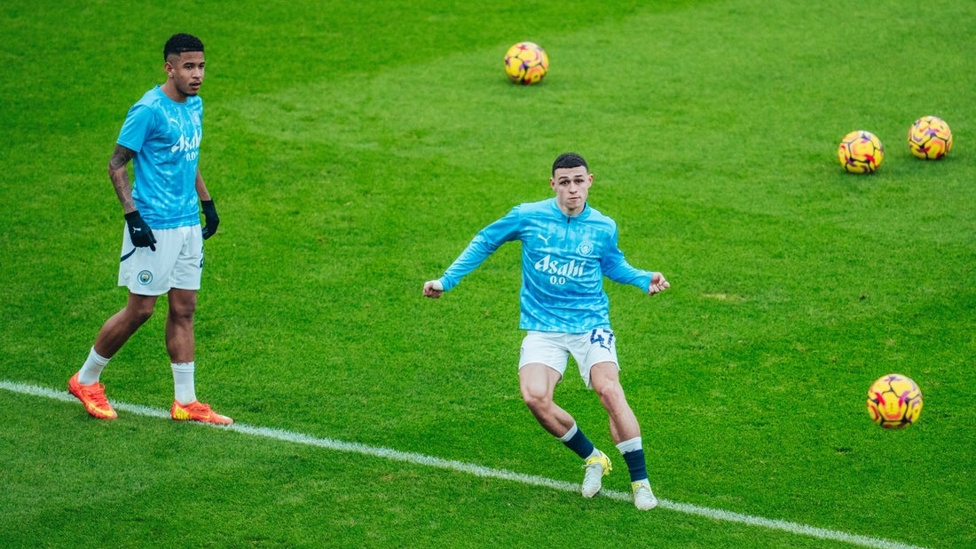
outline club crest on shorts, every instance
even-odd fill
[[[145,285],[150,284],[153,280],[153,275],[151,271],[147,270],[143,270],[137,274],[137,279],[140,284]]]

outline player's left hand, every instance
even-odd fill
[[[201,201],[201,207],[206,223],[202,230],[202,235],[204,240],[208,239],[216,233],[219,224],[219,220],[213,200],[208,200],[204,201]]]
[[[663,291],[671,286],[665,278],[662,273],[654,272],[652,276],[651,281],[648,292],[649,295],[653,295]]]

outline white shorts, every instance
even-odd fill
[[[579,372],[587,388],[592,388],[590,380],[590,370],[593,365],[603,362],[612,362],[619,367],[615,346],[615,336],[612,330],[599,328],[583,334],[554,333],[533,331],[529,331],[523,340],[520,352],[519,369],[530,363],[541,363],[564,375],[568,362],[568,355],[572,355],[579,368]]]
[[[166,293],[171,289],[199,290],[203,265],[203,242],[200,224],[198,224],[192,226],[169,229],[154,230],[156,251],[152,251],[149,247],[136,247],[132,244],[127,227],[123,229],[123,240],[118,281],[118,286],[125,286],[134,294],[148,296],[158,296]]]

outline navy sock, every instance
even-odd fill
[[[644,450],[640,449],[622,454],[624,459],[627,464],[632,482],[648,479]]]
[[[581,430],[577,427],[574,435],[568,440],[563,440],[564,445],[565,445],[579,455],[581,459],[586,459],[590,457],[594,450],[594,445],[585,435]]]

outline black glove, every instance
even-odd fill
[[[153,251],[157,250],[155,247],[156,239],[151,229],[148,225],[141,217],[140,213],[136,210],[124,215],[131,240],[134,246],[139,247],[148,247]]]
[[[203,239],[207,239],[216,233],[219,224],[219,220],[213,200],[208,200],[206,201],[201,201],[201,207],[206,223],[202,230]]]

